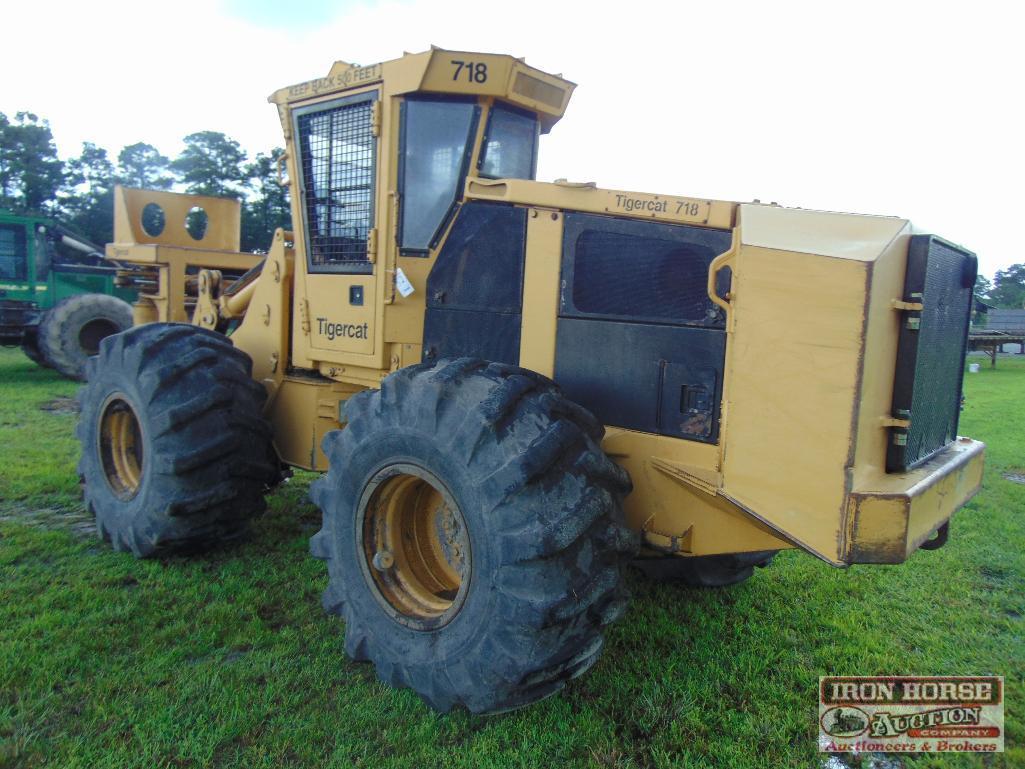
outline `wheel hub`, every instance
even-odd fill
[[[358,507],[357,530],[361,535],[362,571],[376,599],[395,620],[414,629],[427,630],[439,627],[450,621],[461,608],[469,583],[472,563],[468,534],[463,516],[456,502],[440,480],[427,470],[416,465],[401,463],[387,466],[377,472],[366,486]]]
[[[108,398],[101,410],[100,427],[98,434],[100,458],[107,483],[116,496],[123,500],[131,499],[138,491],[141,483],[143,467],[143,445],[140,423],[131,405],[118,393]]]

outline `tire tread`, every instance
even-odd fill
[[[637,538],[624,524],[621,503],[630,488],[629,476],[603,454],[598,443],[605,431],[588,412],[567,400],[548,378],[519,368],[472,359],[454,359],[415,365],[387,376],[379,390],[358,393],[346,403],[347,427],[327,435],[322,443],[331,469],[311,486],[311,498],[324,513],[323,527],[311,540],[311,553],[328,562],[329,584],[322,601],[326,611],[341,616],[346,624],[346,652],[356,660],[372,660],[384,682],[415,689],[433,708],[444,711],[460,704],[477,713],[506,711],[552,694],[596,662],[603,644],[602,629],[620,615],[627,598],[621,579],[621,565],[637,552]],[[433,660],[392,658],[377,634],[386,631],[356,612],[347,590],[335,533],[352,511],[336,492],[351,461],[380,434],[413,424],[426,440],[445,446],[455,461],[480,471],[480,485],[499,533],[496,549],[501,564],[494,577],[496,617],[484,622],[476,649],[444,669]]]
[[[281,468],[271,444],[271,430],[261,412],[265,396],[262,386],[243,376],[252,369],[248,356],[218,334],[185,324],[150,323],[104,339],[95,363],[103,375],[91,377],[81,393],[82,412],[77,431],[83,450],[78,470],[85,480],[84,492],[87,504],[97,517],[97,530],[119,550],[129,550],[139,557],[150,557],[178,551],[201,549],[243,536],[250,520],[264,512],[263,492],[281,478]],[[119,520],[115,504],[101,486],[105,481],[100,459],[94,448],[99,411],[113,381],[135,389],[151,433],[146,446],[146,479],[139,493],[151,495],[129,524]]]

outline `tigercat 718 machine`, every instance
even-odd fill
[[[951,517],[980,487],[984,446],[957,435],[963,360],[976,260],[971,253],[898,219],[600,189],[591,184],[534,181],[539,138],[562,117],[574,85],[509,56],[436,49],[365,67],[336,62],[325,76],[273,93],[283,131],[295,231],[278,231],[260,263],[237,251],[237,221],[213,214],[203,240],[190,240],[181,232],[192,198],[124,189],[117,197],[116,241],[107,250],[141,291],[134,329],[106,340],[88,378],[79,430],[86,498],[104,538],[139,557],[238,537],[286,466],[323,471],[310,490],[324,517],[310,550],[329,564],[324,606],[345,619],[348,655],[373,662],[384,682],[413,688],[435,708],[491,712],[518,707],[553,693],[596,662],[604,627],[623,611],[622,564],[631,558],[652,576],[708,585],[736,583],[783,548],[800,548],[833,565],[904,562],[917,548],[943,544]],[[152,236],[140,225],[148,205],[163,210],[167,230]]]

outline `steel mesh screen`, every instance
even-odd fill
[[[372,101],[364,100],[298,116],[298,131],[302,155],[303,180],[309,241],[310,265],[326,267],[359,267],[367,264],[367,237],[372,226],[374,171],[374,137],[372,131]]]
[[[730,247],[730,232],[704,228],[629,220],[593,215],[567,214],[564,232],[564,280],[570,290],[561,292],[560,316],[720,327],[725,321],[707,295],[708,266],[715,257]],[[727,283],[721,286],[721,294],[729,290]]]
[[[623,316],[640,315],[671,321],[706,321],[711,304],[706,292],[708,265],[717,254],[714,250],[699,246],[626,234],[585,230],[577,242],[573,295],[574,304],[578,310],[591,314]]]
[[[888,471],[899,471],[916,466],[956,438],[959,417],[964,360],[976,267],[975,255],[930,236],[915,236],[911,239],[905,288],[906,296],[920,300],[924,305],[917,328],[905,322],[901,327],[893,403],[894,413],[908,414],[911,424],[906,434],[906,445],[891,445],[888,455]]]

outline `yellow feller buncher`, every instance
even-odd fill
[[[79,428],[85,497],[103,537],[139,557],[221,543],[241,534],[287,466],[325,472],[310,488],[324,521],[310,548],[329,568],[324,607],[345,619],[347,654],[373,663],[384,682],[414,689],[439,711],[462,705],[477,713],[511,709],[550,695],[593,665],[602,650],[602,630],[625,606],[620,567],[631,558],[653,577],[706,585],[737,583],[783,548],[800,548],[833,565],[904,562],[915,550],[943,545],[951,517],[980,487],[984,446],[957,435],[963,360],[976,263],[974,255],[901,219],[602,189],[590,183],[535,182],[538,141],[562,116],[575,85],[509,56],[434,49],[366,67],[337,61],[326,75],[273,93],[287,148],[280,171],[291,191],[294,232],[277,231],[265,257],[238,253],[238,208],[229,201],[119,189],[111,258],[125,266],[120,281],[140,290],[133,329],[105,340],[90,366]],[[205,233],[185,226],[196,208],[207,211]]]

